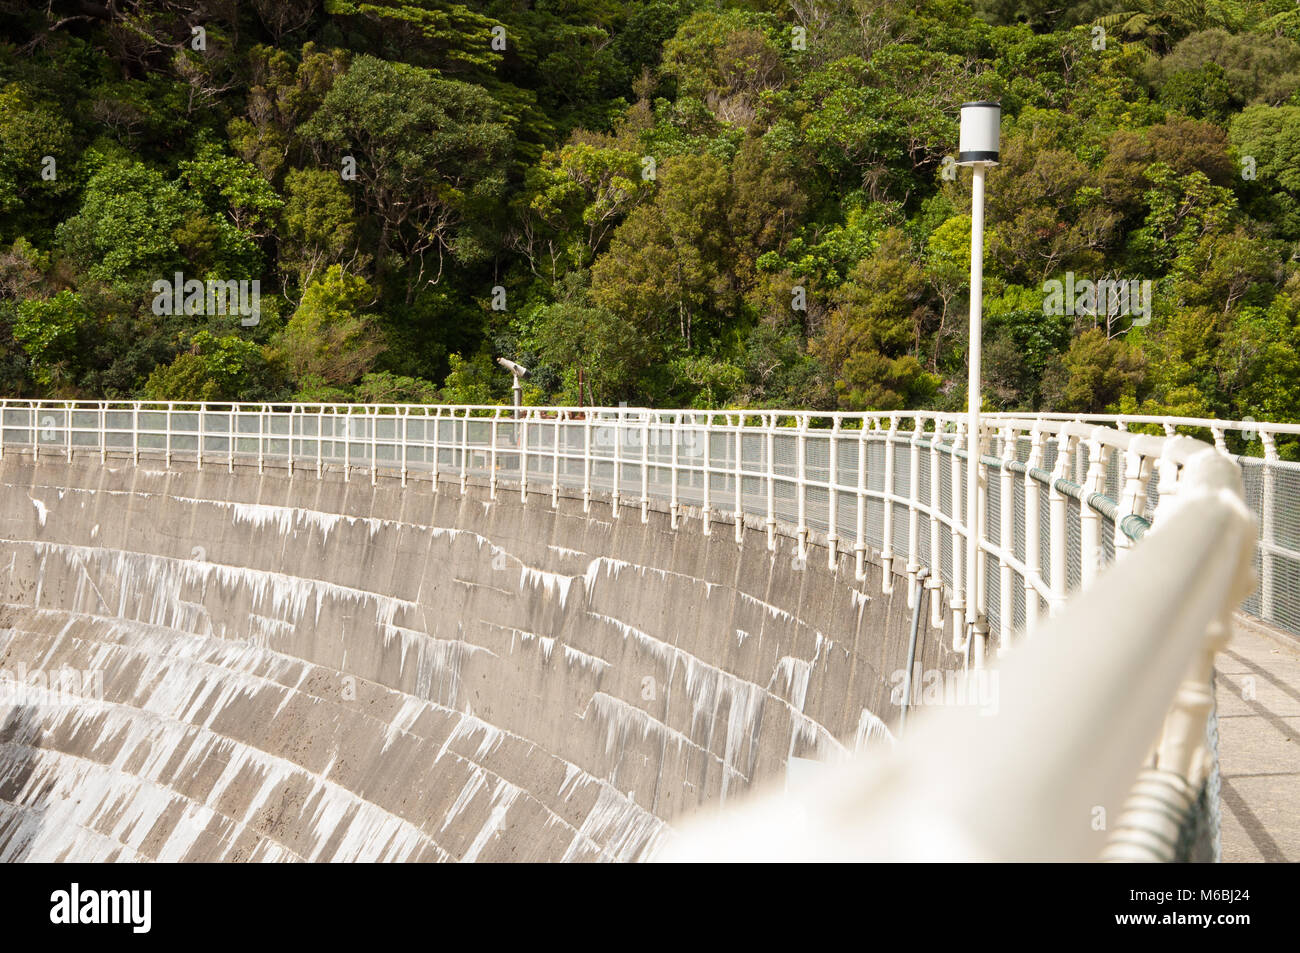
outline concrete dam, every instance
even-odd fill
[[[0,713],[0,861],[631,861],[645,859],[671,839],[675,819],[764,785],[780,785],[796,759],[827,760],[870,745],[890,745],[898,714],[890,675],[905,668],[913,615],[905,573],[887,585],[878,551],[865,554],[866,580],[858,581],[853,551],[828,559],[827,538],[814,532],[801,553],[790,523],[776,525],[774,550],[762,519],[681,507],[675,521],[667,504],[629,505],[566,487],[521,493],[517,484],[376,467],[373,473],[328,464],[315,471],[246,459],[165,461],[162,455],[71,453],[6,447],[1,460],[0,556],[7,566],[0,618],[0,670],[45,674]],[[962,667],[952,645],[952,612],[929,606],[944,590],[923,589],[916,660],[924,670]]]

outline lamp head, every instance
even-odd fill
[[[1000,157],[1000,103],[989,101],[965,102],[961,108],[958,165],[996,165]]]

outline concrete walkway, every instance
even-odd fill
[[[1224,862],[1300,862],[1300,642],[1238,615],[1231,642],[1216,660],[1222,790],[1222,855]]]

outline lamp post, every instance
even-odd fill
[[[973,171],[968,386],[966,599],[965,616],[968,638],[976,639],[971,649],[976,665],[983,666],[987,631],[985,596],[980,581],[979,565],[980,437],[982,332],[982,289],[985,177],[989,167],[997,164],[999,157],[1000,103],[988,101],[963,103],[961,108],[958,165],[971,166]]]

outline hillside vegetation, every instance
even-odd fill
[[[530,366],[529,402],[845,409],[960,408],[964,402],[971,174],[953,166],[960,103],[991,98],[1003,102],[1002,163],[989,174],[985,338],[987,407],[1300,420],[1300,9],[1294,1],[1093,0],[1072,7],[1044,2],[843,0],[496,0],[464,4],[431,0],[115,0],[0,3],[0,385],[6,397],[495,402],[509,399],[510,376],[491,362],[499,354]],[[157,289],[172,281],[259,282],[256,315],[222,314]],[[1150,282],[1147,311],[1051,300],[1053,285]]]

